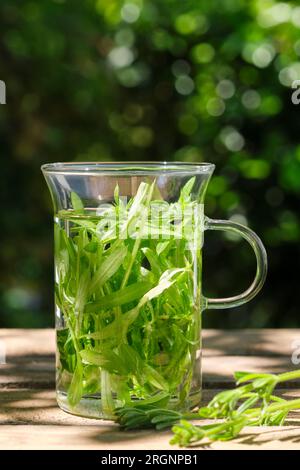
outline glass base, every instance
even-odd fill
[[[59,407],[64,411],[70,414],[82,417],[95,419],[108,420],[113,420],[116,418],[112,415],[109,415],[102,410],[101,401],[101,395],[93,396],[83,397],[80,401],[75,407],[71,408],[68,402],[66,393],[59,391],[58,390],[56,396]],[[199,390],[190,394],[186,403],[186,407],[178,407],[178,403],[177,399],[171,400],[171,407],[177,411],[183,411],[192,410],[196,408],[200,405],[201,399],[201,391]],[[121,402],[115,401],[115,407],[121,406]],[[138,403],[140,399],[135,399],[136,403]]]

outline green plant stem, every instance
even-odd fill
[[[287,381],[291,380],[300,379],[300,370],[297,370],[293,371],[282,373],[278,375],[278,383],[286,382]]]
[[[130,262],[125,273],[121,286],[121,289],[125,287],[128,281],[130,274],[140,246],[141,242],[141,238],[137,237],[135,241],[131,256]],[[154,189],[155,181],[154,181],[150,187],[146,201],[145,208],[140,220],[140,228],[142,228],[147,218],[147,213]]]
[[[292,400],[289,400],[283,403],[274,403],[270,405],[266,408],[266,412],[268,413],[272,413],[278,411],[283,411],[299,409],[300,407],[300,399],[296,399]],[[258,409],[254,412],[253,411],[253,416],[254,418],[256,413],[256,416],[259,415],[260,409]]]
[[[106,371],[102,369],[101,372],[101,402],[102,412],[110,417],[113,413],[114,409],[114,402],[113,402],[111,386],[110,374]]]

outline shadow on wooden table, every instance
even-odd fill
[[[300,443],[300,438],[299,429],[300,419],[299,423],[294,425],[296,427],[287,427],[283,426],[276,428],[278,429],[273,428],[268,431],[265,427],[263,432],[254,434],[255,433],[248,433],[241,436],[237,438],[233,441],[238,443],[248,445],[248,446],[253,445],[257,446],[259,445],[263,445],[270,442],[276,443],[280,442],[291,443]]]
[[[227,330],[203,329],[203,346],[206,356],[248,356],[271,357],[280,357],[284,356],[291,357],[292,345],[295,340],[300,340],[300,329],[259,329]]]
[[[143,442],[146,450],[150,445],[157,449],[162,441],[167,447],[171,436],[170,431],[139,430],[133,431],[121,431],[116,423],[105,421],[81,418],[65,413],[59,409],[56,403],[54,390],[1,390],[0,395],[0,420],[2,425],[17,425],[17,429],[22,425],[30,425],[28,429],[33,439],[36,434],[41,435],[41,442],[47,439],[50,444],[68,447],[79,444],[85,447],[111,449],[119,446],[129,448],[132,442],[134,448],[143,448]],[[264,428],[247,428],[242,434],[232,441],[225,443],[219,443],[209,444],[205,442],[194,446],[200,449],[210,449],[220,445],[228,447],[239,448],[245,446],[259,448],[276,442],[279,447],[300,443],[300,437],[299,429],[300,423],[300,416],[295,415],[290,421],[288,427]],[[289,399],[298,395],[289,390]],[[16,445],[18,445],[18,434],[16,434]]]

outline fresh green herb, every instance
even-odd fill
[[[187,409],[190,405],[189,397],[193,389],[193,371],[197,371],[198,351],[200,347],[200,286],[199,277],[201,262],[201,236],[197,237],[196,244],[189,239],[190,234],[199,232],[202,222],[194,216],[197,203],[191,196],[195,181],[194,177],[186,183],[178,197],[178,201],[168,203],[162,200],[155,182],[140,184],[135,195],[126,204],[120,194],[119,186],[115,187],[113,203],[92,211],[86,208],[76,193],[70,193],[73,210],[61,211],[56,215],[55,237],[56,303],[60,326],[57,333],[58,357],[58,391],[66,394],[70,408],[75,408],[82,398],[91,396],[102,398],[98,416],[113,418],[115,406],[127,406],[139,400],[160,400],[163,394],[171,399],[178,409]]]
[[[274,425],[283,425],[290,411],[300,409],[300,399],[286,400],[277,396],[273,395],[274,389],[277,385],[290,380],[300,379],[300,370],[277,375],[240,372],[236,372],[237,388],[221,392],[215,396],[209,404],[192,413],[182,413],[172,410],[172,404],[169,397],[162,408],[160,403],[146,403],[141,402],[136,405],[124,407],[116,410],[119,424],[125,429],[134,429],[142,427],[161,429],[171,427],[174,435],[170,443],[182,446],[194,445],[203,441],[230,440],[237,436],[245,426]],[[213,423],[200,425],[193,424],[190,420],[205,420],[204,419],[217,420]]]
[[[75,211],[78,213],[83,213],[84,211],[84,207],[82,202],[78,195],[74,192],[72,192],[71,195],[71,200],[74,211]]]

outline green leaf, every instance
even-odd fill
[[[90,287],[90,292],[92,292],[96,289],[98,289],[104,285],[119,269],[123,262],[127,253],[127,249],[125,245],[121,245],[121,246],[117,248],[112,250],[110,254],[103,258],[103,260],[100,266],[97,271],[94,275]]]
[[[107,416],[109,416],[113,417],[114,411],[114,403],[112,395],[111,378],[110,374],[105,370],[101,370],[101,401],[102,409],[103,413]]]
[[[79,279],[77,290],[76,292],[75,309],[77,312],[82,312],[86,303],[87,303],[89,293],[90,279],[90,273],[88,269],[81,269],[82,273]]]
[[[270,376],[270,374],[260,373],[252,373],[239,371],[234,373],[234,376],[237,381],[237,384],[242,384],[250,381],[256,379],[265,378],[269,378]]]
[[[120,323],[116,320],[113,321],[113,322],[108,325],[104,327],[99,329],[100,330],[82,336],[89,339],[99,340],[112,339],[116,338],[118,331],[119,333],[120,327]]]
[[[91,350],[85,349],[81,351],[80,350],[80,355],[83,361],[89,364],[95,365],[101,367],[103,367],[109,362],[107,358],[102,354]]]
[[[63,369],[71,373],[74,372],[76,365],[76,354],[72,339],[71,338],[70,333],[68,328],[62,329],[56,329],[56,337],[58,352],[58,357],[60,362]]]
[[[96,234],[96,226],[94,222],[90,220],[87,220],[73,217],[69,217],[68,220],[73,223],[80,227],[86,228],[87,229],[93,233]],[[72,227],[70,231],[75,232],[79,229],[76,227]]]
[[[71,407],[75,407],[79,402],[82,396],[83,392],[83,372],[82,365],[78,360],[77,363],[75,371],[74,371],[72,379],[71,384],[68,391],[68,401]]]
[[[89,365],[85,365],[83,369],[84,377],[84,394],[90,394],[99,392],[101,388],[100,384],[99,367],[97,366]]]
[[[196,178],[195,176],[190,179],[186,183],[181,190],[180,196],[180,200],[183,201],[188,201],[192,190],[196,180]]]
[[[151,300],[155,298],[160,296],[163,292],[169,288],[175,283],[177,279],[177,275],[187,272],[187,268],[176,268],[174,269],[166,270],[162,275],[157,285],[146,293],[141,299],[137,306],[124,314],[122,318],[123,322],[123,329],[125,330],[135,321],[139,314],[139,310],[146,304]]]
[[[89,253],[96,253],[99,245],[98,242],[92,241],[90,242],[86,245],[85,244],[84,250],[88,252]]]
[[[113,374],[126,375],[131,374],[135,374],[137,370],[140,365],[140,359],[137,353],[128,345],[123,344],[119,346],[116,350],[104,350],[100,353],[92,350],[82,350],[80,353],[82,360],[87,363],[101,367]]]
[[[162,270],[160,261],[159,261],[158,257],[155,252],[148,247],[146,247],[141,250],[144,254],[148,260],[151,267],[151,270],[154,275],[159,278]]]
[[[150,282],[145,281],[143,282],[138,282],[126,287],[106,296],[102,297],[100,301],[96,302],[86,305],[85,310],[86,313],[92,312],[96,312],[97,310],[119,306],[133,301],[142,297],[145,293],[151,289],[152,285]]]
[[[163,293],[167,289],[173,285],[176,281],[177,275],[185,272],[188,270],[185,268],[177,268],[171,269],[165,271],[161,276],[157,285],[145,294],[142,298],[138,305],[139,309],[140,308],[149,301],[157,297]]]
[[[81,199],[80,198],[77,193],[73,192],[71,192],[71,201],[74,211],[75,211],[79,213],[84,213],[84,206]]]
[[[157,389],[167,392],[169,391],[169,386],[168,382],[164,379],[162,375],[158,373],[158,371],[148,365],[146,365],[147,382],[148,382],[152,385]]]
[[[118,348],[118,354],[120,358],[124,361],[124,365],[126,365],[128,373],[134,373],[138,372],[142,363],[141,359],[138,353],[132,347],[127,344],[122,343]]]
[[[160,392],[147,399],[144,399],[140,401],[134,402],[129,405],[130,406],[137,409],[146,410],[158,408],[162,408],[167,406],[170,400],[170,394],[166,392]],[[121,413],[122,409],[120,409]]]
[[[165,241],[167,242],[162,242],[158,243],[156,247],[156,251],[158,256],[162,254],[170,245],[171,242],[169,241]]]
[[[114,199],[116,204],[118,205],[119,203],[119,186],[117,183],[114,190]]]
[[[141,208],[142,205],[146,200],[149,190],[150,187],[148,183],[142,182],[141,182],[139,186],[136,194],[129,204],[130,209],[129,211],[128,218],[129,220],[138,213]]]

